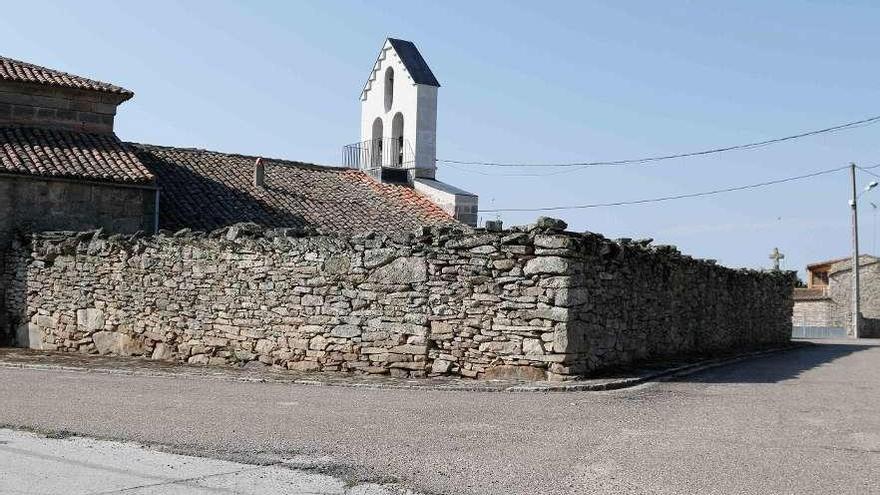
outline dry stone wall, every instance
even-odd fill
[[[139,231],[152,231],[154,227],[156,192],[152,187],[132,187],[110,184],[79,182],[70,180],[6,175],[0,174],[0,273],[4,268],[4,254],[17,232],[56,230],[60,228],[93,229],[102,227],[116,232],[131,233]],[[0,303],[0,346],[9,344],[8,317]],[[4,300],[5,284],[0,276],[0,301]]]
[[[712,260],[698,260],[681,254],[672,246],[651,246],[645,241],[620,240],[614,243],[598,237],[583,238],[577,249],[575,273],[567,281],[569,286],[564,292],[569,313],[567,360],[557,371],[566,374],[577,374],[596,369],[623,366],[646,359],[718,352],[788,342],[791,334],[793,272],[764,272],[730,269],[718,266]]]
[[[399,240],[380,235],[349,238],[307,235],[289,230],[267,230],[246,223],[207,234],[185,231],[147,236],[106,236],[99,232],[42,234],[15,245],[7,260],[7,308],[15,323],[19,342],[37,348],[86,353],[133,355],[201,364],[262,366],[314,371],[344,371],[418,377],[447,374],[474,377],[510,376],[561,379],[656,356],[785,342],[790,336],[792,275],[732,270],[642,243],[612,242],[598,235],[564,232],[564,223],[543,218],[534,226],[500,232],[465,232],[436,227]]]

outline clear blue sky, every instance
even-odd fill
[[[136,93],[117,116],[117,134],[124,140],[236,152],[338,165],[342,145],[359,140],[359,93],[385,35],[415,41],[443,86],[439,95],[438,157],[449,159],[530,162],[602,160],[687,151],[763,139],[880,114],[880,67],[876,56],[880,40],[880,4],[871,1],[797,2],[784,1],[692,2],[329,1],[301,2],[4,2],[0,28],[3,55],[123,85]],[[715,258],[730,266],[766,267],[774,245],[787,255],[785,266],[799,269],[808,262],[849,254],[848,175],[840,174],[765,189],[662,204],[554,213],[574,229],[600,232],[610,237],[653,237],[657,243],[674,244],[693,256]],[[482,207],[530,207],[637,199],[738,185],[845,165],[880,163],[879,125],[756,150],[624,168],[595,169],[545,178],[489,177],[472,172],[500,173],[497,169],[440,167],[439,178],[479,194]],[[869,201],[880,203],[880,190],[863,197],[862,249],[872,252],[877,235]],[[537,214],[503,214],[506,224],[529,223]]]

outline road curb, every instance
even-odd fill
[[[430,384],[357,381],[356,375],[345,381],[334,381],[317,378],[293,378],[262,376],[238,376],[222,371],[200,371],[196,373],[183,373],[172,370],[153,370],[61,365],[0,361],[0,369],[20,369],[104,374],[113,375],[167,378],[205,379],[257,383],[327,386],[370,389],[487,392],[505,392],[514,393],[608,391],[630,388],[650,382],[664,381],[709,369],[769,355],[810,346],[810,342],[794,342],[789,345],[726,357],[711,359],[659,370],[654,370],[619,379],[585,381],[520,383],[511,385],[500,384],[496,381],[474,380],[470,383]]]
[[[787,346],[750,352],[734,356],[707,360],[649,373],[639,376],[602,383],[589,383],[583,384],[575,383],[546,386],[537,386],[527,385],[511,387],[505,391],[513,392],[558,392],[581,391],[604,391],[631,388],[649,382],[666,381],[676,377],[685,376],[702,371],[764,356],[807,347],[813,344],[805,342],[797,342]]]

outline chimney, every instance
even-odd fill
[[[257,158],[255,162],[254,171],[253,182],[254,186],[259,187],[265,187],[265,167],[262,158]]]

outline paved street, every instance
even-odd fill
[[[0,493],[5,495],[24,494],[54,494],[77,495],[123,493],[134,495],[208,495],[220,493],[257,494],[291,493],[321,495],[414,495],[409,491],[372,484],[349,486],[342,480],[326,475],[288,468],[288,464],[303,463],[302,459],[293,458],[269,465],[254,465],[207,458],[181,455],[148,449],[136,444],[91,439],[79,437],[57,437],[0,428]]]
[[[292,467],[314,467],[349,483],[401,481],[407,487],[429,493],[853,493],[880,493],[880,341],[835,341],[713,369],[667,382],[614,392],[502,393],[417,390],[379,390],[181,378],[112,375],[96,373],[16,369],[0,369],[0,424],[46,432],[64,431],[103,438],[164,445],[178,453],[191,453],[228,461],[270,463],[293,458]],[[9,477],[9,467],[0,467],[5,479]],[[33,488],[28,493],[52,493]]]

